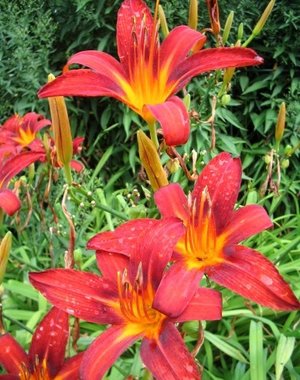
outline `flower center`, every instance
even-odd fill
[[[207,189],[205,188],[202,193],[200,199],[195,199],[190,208],[191,209],[190,216],[186,224],[186,233],[178,242],[175,249],[177,253],[183,255],[189,269],[195,268],[202,269],[216,264],[222,260],[222,253],[224,245],[224,239],[220,236],[217,235],[215,222],[212,210],[212,203]]]
[[[24,147],[29,145],[35,138],[35,133],[30,130],[30,128],[29,128],[26,130],[22,128],[20,128],[18,132],[19,132],[19,136],[14,138],[15,141]]]
[[[118,286],[120,309],[121,313],[127,324],[127,332],[133,335],[142,333],[150,339],[158,337],[162,323],[166,316],[153,308],[152,307],[154,296],[153,288],[150,283],[146,288],[143,284],[143,279],[141,265],[139,267],[138,273],[133,285],[131,283],[128,277],[126,269],[122,274],[118,272]]]
[[[40,363],[38,358],[36,358],[36,362],[33,367],[33,371],[23,365],[21,371],[19,375],[19,379],[22,380],[51,380],[51,378],[47,367],[46,360]]]

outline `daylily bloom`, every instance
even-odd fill
[[[127,254],[113,254],[106,252],[97,252],[97,259],[98,265],[103,277],[94,274],[68,269],[48,270],[44,272],[30,274],[30,281],[53,304],[71,314],[90,322],[112,325],[93,342],[84,355],[80,371],[82,380],[101,379],[119,356],[138,339],[142,339],[141,350],[141,357],[145,365],[153,374],[157,380],[200,379],[200,374],[196,364],[173,323],[191,320],[212,320],[221,318],[221,301],[220,294],[214,290],[203,288],[198,288],[186,308],[181,312],[170,318],[167,310],[163,313],[153,307],[156,295],[156,291],[159,286],[166,266],[172,254],[174,246],[183,232],[183,225],[179,220],[167,219],[160,221],[141,222],[145,228]],[[176,293],[180,293],[180,288],[176,287]]]
[[[178,240],[173,258],[175,262],[168,272],[157,295],[155,306],[162,309],[171,307],[174,298],[176,298],[176,313],[179,302],[183,309],[192,295],[204,273],[212,280],[251,300],[264,306],[279,310],[295,310],[300,308],[300,304],[287,283],[283,279],[274,265],[260,253],[250,248],[238,244],[242,241],[272,226],[272,222],[263,207],[256,205],[250,205],[234,210],[240,186],[242,173],[241,162],[239,158],[232,158],[229,153],[221,153],[209,162],[200,175],[190,196],[186,197],[180,185],[172,184],[158,190],[154,195],[156,203],[163,217],[177,217],[182,220],[186,230],[185,234]],[[173,294],[174,283],[177,287],[185,287],[187,293]]]
[[[154,18],[146,4],[141,0],[126,0],[121,4],[117,20],[117,45],[120,62],[111,56],[101,51],[83,51],[75,54],[68,60],[63,74],[44,86],[39,92],[39,97],[68,96],[110,96],[124,103],[141,116],[152,130],[156,119],[160,124],[167,145],[177,145],[185,143],[189,136],[189,117],[185,106],[180,98],[174,95],[179,91],[195,76],[205,72],[228,67],[240,67],[260,64],[263,60],[252,49],[236,48],[215,48],[198,51],[194,54],[190,54],[196,44],[199,50],[205,42],[206,38],[203,34],[186,26],[179,26],[172,30],[160,47],[159,43],[157,22],[158,6],[158,0]],[[89,68],[68,71],[71,64],[78,64]]]
[[[16,114],[9,118],[0,128],[0,150],[7,150],[11,147],[15,147],[17,153],[29,146],[36,138],[38,132],[43,128],[50,125],[52,123],[41,115],[34,112],[30,112],[22,116]]]
[[[13,177],[23,170],[28,166],[42,157],[40,152],[22,152],[5,161],[0,162],[0,209],[3,209],[5,213],[9,215],[13,215],[21,206],[20,200],[15,194],[15,193],[7,188],[10,181]]]
[[[56,308],[52,308],[40,323],[34,332],[28,355],[15,339],[8,333],[0,336],[0,364],[4,367],[8,374],[4,375],[0,375],[0,379],[13,380],[74,380],[79,379],[79,368],[82,358],[83,353],[78,354],[71,358],[65,361],[65,352],[69,334],[68,314]]]

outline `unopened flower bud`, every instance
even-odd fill
[[[292,146],[291,145],[287,145],[284,150],[284,154],[289,157],[292,155],[294,150]]]
[[[275,3],[275,0],[271,0],[268,4],[261,17],[254,28],[252,34],[255,36],[257,36],[262,30],[265,24],[268,19],[273,8]]]
[[[8,260],[12,242],[12,236],[11,232],[7,232],[3,239],[2,240],[0,246],[0,285],[1,285],[5,274]]]
[[[283,159],[281,162],[281,168],[284,169],[288,168],[289,166],[289,159]]]
[[[184,105],[185,104],[187,111],[191,110],[190,109],[191,97],[189,93],[188,93],[184,96],[183,101]]]
[[[285,127],[286,115],[286,107],[285,102],[282,102],[280,106],[279,112],[278,115],[277,122],[275,130],[275,137],[276,143],[279,143],[281,140],[282,139]]]
[[[228,39],[231,29],[233,21],[234,16],[234,12],[232,11],[231,11],[228,16],[226,21],[224,29],[222,38],[223,40],[223,44],[225,45]]]
[[[144,132],[140,130],[137,133],[138,146],[139,154],[141,162],[145,169],[150,182],[151,186],[154,191],[158,190],[159,188],[168,184],[168,180],[167,179],[166,174],[163,168],[158,154],[153,142],[148,138]]]
[[[270,164],[271,160],[271,156],[268,154],[267,153],[264,157],[264,161],[267,165]]]
[[[180,166],[178,158],[174,158],[176,159],[171,159],[167,162],[166,166],[168,170],[171,174],[174,174],[178,170]]]
[[[169,30],[167,22],[163,8],[160,4],[158,10],[159,13],[159,16],[160,26],[164,37],[166,38],[168,36],[169,32]]]
[[[229,94],[224,94],[221,99],[221,102],[222,106],[226,106],[230,103],[231,97]]]
[[[220,32],[220,27],[219,12],[218,1],[216,0],[206,0],[207,5],[210,19],[211,27],[212,30],[214,35],[218,35]]]
[[[243,23],[240,23],[238,29],[238,34],[237,36],[238,40],[242,40],[243,36],[244,29],[243,27]]]
[[[191,28],[195,30],[197,30],[198,22],[198,0],[190,0],[189,5],[189,9],[188,26]]]
[[[60,96],[47,98],[49,103],[52,122],[52,126],[57,154],[57,158],[60,165],[64,166],[67,181],[70,185],[72,181],[71,175],[70,164],[73,154],[73,147],[72,138],[69,120],[66,106],[65,102],[64,97]],[[49,74],[48,78],[48,82],[52,82],[55,78],[53,74]]]

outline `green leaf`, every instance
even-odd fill
[[[285,335],[281,334],[280,335],[280,336],[277,348],[276,355],[276,361],[275,368],[276,376],[276,380],[280,380],[285,365],[286,365],[290,358],[293,352],[295,344],[295,337],[286,337]]]
[[[257,322],[251,321],[250,326],[249,342],[250,350],[250,376],[251,380],[266,380],[266,364],[265,357],[263,349],[263,333],[262,326],[263,326],[261,322]]]
[[[206,339],[216,347],[223,352],[229,356],[241,362],[246,363],[247,363],[247,359],[243,356],[241,352],[230,344],[224,341],[223,338],[217,336],[205,330],[204,334]]]

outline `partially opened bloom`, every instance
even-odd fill
[[[234,210],[233,208],[237,198],[240,186],[242,172],[240,159],[231,157],[229,153],[221,153],[209,162],[200,175],[190,196],[186,197],[180,185],[172,184],[158,190],[155,194],[155,201],[163,217],[177,217],[183,221],[186,231],[176,245],[174,256],[175,263],[168,272],[158,292],[155,305],[163,309],[171,306],[174,298],[185,307],[186,303],[193,295],[199,281],[204,273],[211,279],[239,294],[264,306],[279,310],[294,310],[300,308],[300,304],[287,284],[272,263],[260,253],[250,248],[238,244],[242,241],[272,226],[272,222],[262,206],[256,205],[250,205]],[[179,301],[180,294],[173,295],[171,288],[175,286],[187,288],[185,296]]]
[[[14,147],[16,152],[17,153],[21,151],[26,147],[30,146],[30,145],[36,138],[39,131],[43,128],[50,125],[52,123],[41,115],[34,112],[30,112],[22,116],[16,114],[9,118],[0,128],[0,152],[11,147]]]
[[[242,48],[219,48],[207,49],[190,54],[196,43],[198,48],[202,47],[206,39],[204,35],[186,26],[180,26],[172,30],[160,47],[159,43],[157,21],[157,6],[154,19],[147,5],[141,0],[124,0],[118,13],[117,26],[117,45],[120,62],[104,52],[96,51],[82,51],[72,56],[65,67],[64,74],[42,88],[39,93],[39,97],[66,96],[110,96],[126,104],[152,126],[156,119],[161,125],[165,140],[168,145],[176,145],[185,143],[189,136],[189,120],[187,111],[181,99],[174,95],[186,85],[193,77],[205,72],[222,68],[248,66],[260,64],[262,60],[253,50]],[[78,64],[89,68],[68,71],[71,64]]]
[[[140,236],[127,254],[112,254],[108,252],[97,252],[97,262],[103,277],[92,274],[69,269],[50,270],[40,273],[30,273],[31,283],[44,294],[47,299],[55,305],[71,314],[88,321],[102,324],[106,323],[112,325],[94,341],[84,355],[80,372],[83,380],[101,379],[117,358],[131,345],[138,339],[142,338],[141,351],[141,357],[146,366],[158,380],[200,379],[200,374],[196,364],[185,346],[181,336],[174,325],[175,322],[183,322],[189,320],[200,320],[205,319],[212,320],[221,318],[221,300],[219,292],[209,289],[197,289],[189,304],[182,312],[176,313],[171,319],[167,310],[163,313],[153,307],[156,295],[156,291],[160,284],[165,267],[172,254],[174,245],[183,232],[183,227],[180,221],[166,219],[162,221],[152,221],[144,223],[144,231]],[[176,288],[175,293],[180,292],[180,288]]]
[[[0,379],[15,380],[74,380],[79,379],[79,368],[82,358],[82,353],[75,356],[65,361],[65,352],[69,334],[69,329],[68,314],[56,308],[52,308],[37,327],[33,335],[28,355],[14,338],[8,332],[0,337],[0,365],[3,366],[7,373],[6,375],[0,375]]]
[[[42,156],[41,152],[22,152],[5,161],[3,160],[0,164],[0,209],[3,209],[5,213],[9,215],[13,215],[21,206],[20,200],[15,194],[15,193],[8,188],[9,183],[12,178],[31,164],[36,161],[40,160]]]

